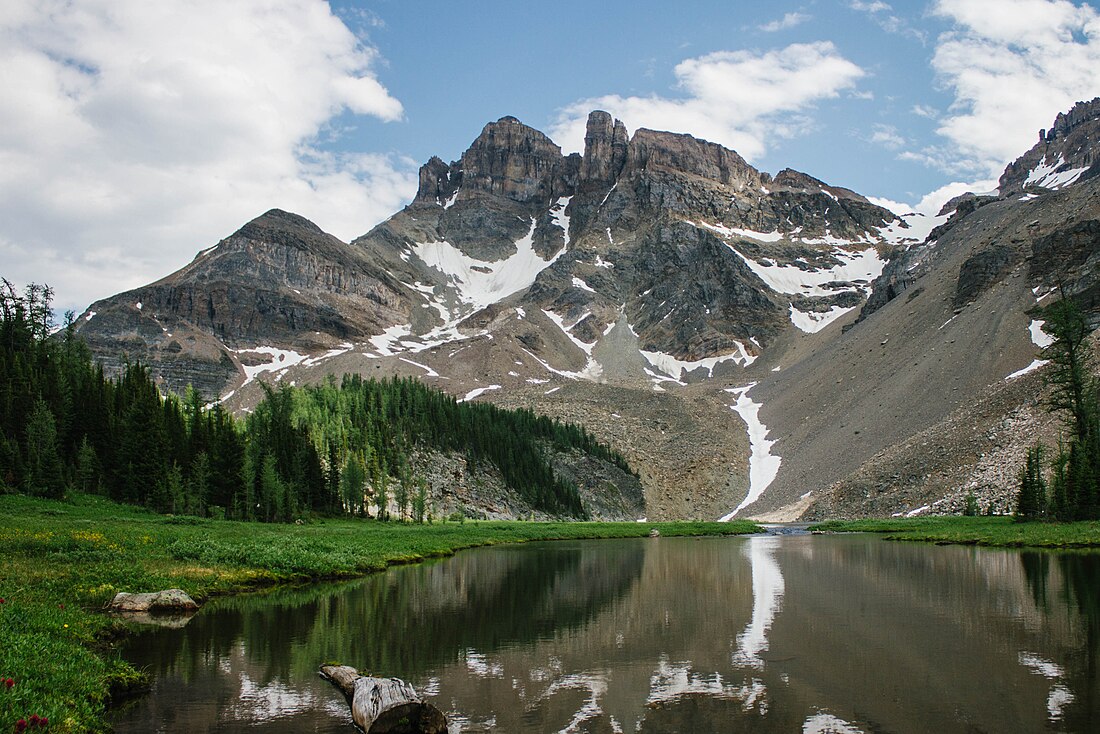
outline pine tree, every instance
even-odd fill
[[[424,524],[428,496],[426,479],[422,476],[418,476],[416,482],[416,492],[412,501],[415,523]]]
[[[364,505],[364,490],[367,479],[367,472],[358,456],[353,455],[348,461],[340,475],[340,484],[342,501],[346,512],[355,515],[363,515]]]
[[[1090,333],[1085,315],[1073,301],[1064,296],[1044,311],[1046,321],[1043,327],[1055,340],[1041,353],[1051,364],[1045,378],[1051,394],[1049,407],[1063,415],[1069,435],[1056,456],[1053,465],[1051,512],[1058,520],[1097,519],[1100,515],[1100,401],[1093,372],[1093,358],[1088,340]]]
[[[75,488],[81,493],[98,493],[100,489],[100,470],[98,458],[94,449],[85,434],[82,438],[77,454],[75,470]]]
[[[26,435],[25,485],[28,493],[53,498],[62,498],[65,492],[65,484],[61,459],[58,449],[57,434],[53,416],[44,400],[39,397],[27,422]]]
[[[1043,472],[1043,456],[1044,450],[1041,444],[1028,449],[1025,466],[1020,470],[1020,487],[1018,495],[1016,514],[1016,519],[1020,521],[1035,520],[1045,516],[1047,509],[1047,490]]]

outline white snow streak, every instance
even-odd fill
[[[486,392],[493,390],[500,389],[501,386],[496,384],[485,387],[476,388],[470,391],[462,398],[456,402],[466,402],[472,400]]]
[[[566,214],[566,210],[571,200],[572,196],[560,197],[551,209],[551,214],[556,225],[561,228],[564,234],[564,247],[568,248],[570,241],[570,235],[569,231],[570,221],[570,217]]]
[[[728,227],[722,224],[713,224],[701,221],[697,222],[689,221],[693,226],[706,228],[718,233],[726,237],[735,237],[733,236],[748,238],[763,242],[777,242],[785,236],[777,230],[768,233],[755,231],[746,229]]]
[[[399,357],[400,361],[425,370],[425,374],[424,377],[439,377],[440,375],[433,369],[429,366],[419,363],[403,357]]]
[[[735,410],[746,424],[750,445],[750,485],[748,493],[738,506],[730,513],[722,517],[719,521],[729,521],[744,508],[756,501],[774,480],[781,465],[781,456],[771,454],[771,448],[777,441],[767,439],[768,429],[759,419],[759,413],[762,403],[755,402],[748,397],[748,393],[757,383],[753,382],[746,386],[737,388],[729,388],[725,391],[738,395],[736,403],[730,407]]]
[[[1008,375],[1004,380],[1009,381],[1015,379],[1038,369],[1048,363],[1048,360],[1043,360],[1035,359],[1027,366]]]
[[[573,286],[582,290],[593,293],[597,292],[592,288],[582,279],[573,275],[572,280]]]

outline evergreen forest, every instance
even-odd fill
[[[539,416],[528,410],[509,411],[481,403],[462,403],[413,379],[365,380],[355,374],[312,387],[264,386],[265,397],[243,421],[214,404],[208,406],[193,389],[182,396],[161,394],[147,367],[130,363],[116,376],[107,376],[75,333],[71,313],[60,330],[54,327],[49,287],[33,284],[20,293],[5,279],[0,304],[0,490],[61,499],[70,491],[96,494],[166,513],[276,522],[293,521],[309,515],[351,515],[424,522],[433,515],[424,467],[438,451],[465,457],[468,471],[493,470],[533,508],[558,517],[586,517],[576,486],[555,475],[549,457],[556,452],[581,451],[631,471],[623,457],[592,438],[583,428]]]
[[[1064,434],[1053,452],[1040,443],[1028,450],[1024,465],[1020,471],[1017,520],[1049,519],[1063,521],[1100,519],[1100,383],[1096,376],[1096,365],[1089,340],[1091,331],[1087,316],[1077,304],[1063,294],[1063,298],[1044,310],[1044,330],[1053,337],[1053,342],[1042,350],[1041,357],[1049,363],[1045,380],[1048,391],[1047,406],[1063,418]]]

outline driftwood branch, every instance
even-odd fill
[[[349,666],[322,666],[320,673],[344,692],[350,703],[354,722],[369,734],[445,734],[447,730],[446,719],[440,710],[422,700],[411,685],[397,678],[384,679],[360,675],[356,669]]]

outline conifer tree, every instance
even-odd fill
[[[62,463],[58,449],[56,429],[53,416],[44,400],[39,397],[27,422],[26,435],[25,485],[28,493],[53,498],[61,498],[65,492],[65,486]]]
[[[1020,485],[1017,504],[1016,518],[1023,521],[1039,519],[1046,514],[1047,496],[1047,490],[1045,480],[1043,476],[1043,448],[1040,444],[1028,449],[1025,465],[1020,472]]]

